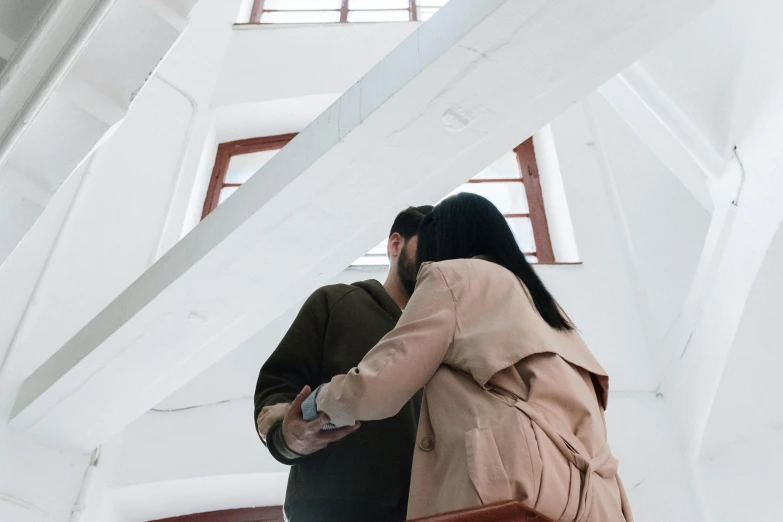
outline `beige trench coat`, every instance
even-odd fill
[[[509,270],[484,260],[474,259],[425,264],[420,271],[416,290],[398,325],[349,374],[335,377],[318,395],[317,405],[339,426],[352,425],[357,420],[376,420],[392,416],[423,386],[424,393],[411,481],[408,517],[413,518],[510,499],[520,500],[556,522],[623,522],[633,518],[607,442],[604,415],[608,392],[608,378],[577,332],[554,331],[538,314],[525,287]]]

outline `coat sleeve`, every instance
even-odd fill
[[[334,377],[331,382],[321,388],[317,401],[319,410],[325,412],[336,426],[353,425],[356,420],[379,420],[394,416],[432,377],[445,358],[453,342],[456,329],[456,306],[452,292],[441,270],[436,265],[424,265],[420,271],[416,289],[396,328],[384,337],[364,358],[361,363],[347,374]]]
[[[314,389],[321,383],[321,374],[323,346],[329,315],[329,305],[326,293],[321,289],[312,294],[305,303],[289,329],[275,350],[260,370],[254,394],[254,425],[263,407],[292,401],[306,384]],[[279,422],[268,431],[266,444],[273,456],[282,463],[289,464],[294,456],[286,447],[280,447]]]

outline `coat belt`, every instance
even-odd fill
[[[551,440],[563,455],[583,476],[576,515],[574,522],[585,522],[591,510],[593,498],[593,479],[596,474],[603,478],[611,478],[616,476],[618,462],[612,457],[609,445],[605,442],[595,456],[590,457],[581,442],[571,432],[565,433],[554,428],[535,406],[523,400],[517,400],[512,404],[530,418]],[[567,517],[568,513],[564,513],[562,517]]]

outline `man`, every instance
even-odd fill
[[[320,430],[330,421],[324,414],[309,423],[302,418],[301,404],[313,389],[356,366],[371,348],[395,326],[415,287],[417,234],[419,224],[432,206],[410,207],[398,215],[391,229],[387,250],[390,261],[389,275],[383,285],[374,280],[323,287],[310,296],[279,345],[260,371],[255,393],[255,417],[259,434],[273,456],[281,463],[292,466],[284,506],[286,517],[290,522],[370,522],[399,522],[405,520],[412,461],[420,407],[420,394],[408,402],[397,415],[389,419],[330,431]]]

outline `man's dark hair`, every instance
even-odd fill
[[[410,207],[398,214],[392,226],[389,236],[395,233],[399,233],[403,238],[407,240],[417,235],[419,226],[426,215],[432,211],[434,207],[430,205],[423,205],[425,206]]]

